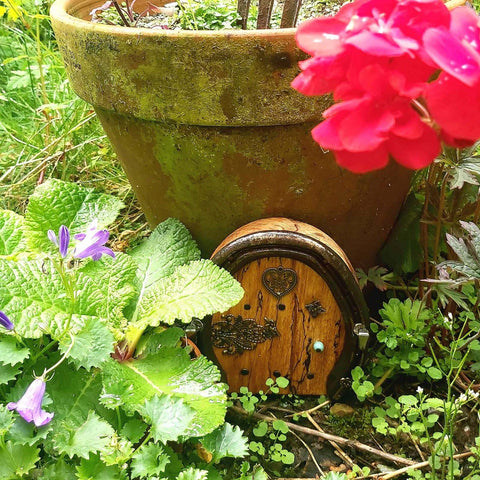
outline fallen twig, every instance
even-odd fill
[[[337,453],[345,462],[346,464],[352,468],[354,464],[353,460],[345,453],[335,441],[330,441],[330,443],[334,448]],[[306,412],[306,415],[308,419],[320,433],[325,433],[324,431],[311,416],[310,413]]]
[[[338,444],[369,452],[375,455],[395,463],[412,466],[416,464],[414,461],[384,452],[355,440],[351,440],[341,437],[298,425],[290,422],[285,422],[290,429],[322,438],[328,441],[332,441]],[[256,413],[250,414],[242,408],[238,406],[234,406],[230,409],[240,414],[247,416],[252,416],[255,418],[269,422],[275,421],[274,419],[268,416]]]
[[[393,472],[386,474],[381,474],[372,477],[378,480],[389,480],[410,470],[416,469],[420,469],[425,467],[430,466],[429,461],[425,461],[410,466],[402,468]],[[465,452],[460,454],[455,455],[451,458],[458,459],[468,457],[474,454],[471,452]]]

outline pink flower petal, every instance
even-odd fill
[[[344,48],[341,37],[345,30],[346,24],[332,17],[320,17],[301,23],[297,29],[296,36],[296,41],[299,48],[312,55],[333,56],[342,52]]]
[[[338,133],[338,124],[337,119],[327,119],[323,121],[312,130],[312,137],[318,144],[324,148],[333,150],[342,149],[343,147],[339,138]]]
[[[389,129],[393,127],[395,119],[391,113],[385,109],[379,108],[371,102],[359,107],[345,116],[340,125],[339,136],[345,150],[356,152],[373,150],[386,140]]]
[[[412,169],[421,169],[431,164],[440,153],[441,149],[441,144],[437,134],[431,127],[424,125],[424,130],[422,135],[416,139],[408,139],[395,136],[392,136],[388,142],[388,148],[391,155],[397,162],[406,167]]]
[[[454,9],[451,13],[451,21],[450,30],[454,36],[466,42],[474,49],[478,51],[480,50],[480,39],[479,18],[473,9],[466,7],[460,7]]]
[[[373,33],[367,30],[363,30],[345,40],[345,44],[351,45],[366,53],[373,55],[384,56],[399,56],[404,54],[406,51],[394,43],[386,36],[377,33]]]
[[[334,152],[337,163],[341,166],[355,173],[367,173],[367,172],[383,168],[388,164],[389,160],[388,152],[384,144],[381,144],[377,149],[367,152],[359,152],[337,151]]]
[[[447,135],[454,138],[474,141],[480,138],[480,86],[470,87],[450,76],[446,74],[441,74],[438,80],[428,85],[425,96],[428,108],[432,117],[435,121]]]
[[[441,68],[464,83],[471,86],[475,84],[480,78],[480,56],[454,36],[446,29],[430,29],[425,32],[424,39],[425,50],[436,63]]]

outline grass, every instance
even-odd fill
[[[22,213],[26,205],[26,199],[36,185],[49,178],[56,178],[78,182],[98,190],[114,194],[121,198],[127,206],[119,222],[123,228],[135,232],[145,228],[145,222],[126,177],[113,152],[92,107],[76,96],[68,84],[62,60],[49,23],[47,2],[39,6],[15,4],[8,2],[4,17],[0,21],[0,208],[9,209]]]

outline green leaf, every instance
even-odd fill
[[[227,272],[208,260],[199,260],[177,268],[171,276],[161,280],[151,287],[139,304],[139,318],[142,325],[156,326],[160,323],[172,324],[176,318],[187,322],[193,317],[201,318],[207,315],[226,310],[240,301],[243,296],[243,290],[239,283]]]
[[[163,446],[155,443],[149,443],[146,445],[142,445],[133,456],[133,459],[131,464],[132,472],[132,478],[147,478],[150,476],[158,475],[165,471],[165,467],[169,462],[169,458]]]
[[[30,196],[25,218],[25,228],[28,245],[34,251],[53,252],[57,249],[48,238],[47,233],[49,229],[57,233],[61,225],[68,226],[72,238],[75,234],[85,232],[92,221],[97,220],[97,228],[104,228],[114,221],[123,205],[121,201],[113,196],[97,193],[76,183],[69,183],[58,180],[51,179],[36,188],[34,194]]]
[[[381,259],[388,267],[397,273],[409,273],[417,271],[423,256],[422,246],[420,244],[420,221],[422,214],[423,205],[417,199],[414,194],[410,194],[404,204],[400,216],[388,238],[387,242],[380,253]]]
[[[282,420],[277,419],[272,422],[272,426],[274,429],[283,433],[287,433],[289,432],[289,428],[287,424]]]
[[[177,480],[207,480],[208,478],[208,472],[205,470],[201,470],[191,467],[188,469],[183,471],[178,475]]]
[[[142,415],[151,426],[151,430],[154,440],[164,443],[168,441],[176,441],[180,436],[185,434],[189,428],[192,421],[196,414],[195,410],[185,404],[183,398],[173,397],[166,395],[154,395],[152,398],[146,401],[144,406],[139,410]]]
[[[37,427],[32,423],[27,423],[24,419],[17,415],[13,424],[6,436],[7,439],[12,441],[12,443],[17,444],[34,446],[47,437],[52,428],[51,422],[44,426]]]
[[[287,378],[283,377],[279,377],[277,378],[276,379],[276,384],[281,388],[287,388],[289,384],[289,380]]]
[[[62,422],[56,432],[53,441],[56,450],[61,454],[66,454],[71,458],[74,456],[79,456],[88,459],[90,453],[95,453],[106,448],[110,438],[114,434],[114,430],[108,423],[103,420],[94,412],[90,412],[85,422],[80,424],[69,419]]]
[[[443,378],[443,374],[441,370],[435,367],[431,367],[427,369],[427,373],[431,378],[435,380],[439,380]]]
[[[98,455],[92,455],[87,459],[82,459],[79,466],[76,467],[78,480],[126,480],[127,476],[125,470],[116,465],[110,466],[105,465],[101,460]]]
[[[205,449],[212,454],[212,461],[217,462],[224,458],[229,457],[238,458],[243,457],[248,453],[247,438],[243,436],[243,431],[238,427],[233,427],[228,423],[226,423],[200,440]]]
[[[26,249],[26,243],[23,231],[24,221],[23,217],[9,210],[0,210],[0,257],[12,257],[20,253]]]
[[[0,447],[0,478],[3,480],[15,480],[23,477],[35,467],[36,462],[40,459],[39,454],[39,449],[35,447],[26,445],[15,445],[9,441],[2,447]]]
[[[12,426],[14,422],[14,416],[13,412],[8,410],[5,405],[0,405],[0,439],[2,439]]]
[[[99,367],[102,363],[108,359],[113,351],[114,339],[113,335],[105,324],[96,318],[88,318],[80,329],[73,336],[73,346],[69,352],[68,357],[74,363],[77,368],[82,367],[88,370],[92,367]],[[70,346],[72,341],[70,337],[64,336],[60,343],[60,349],[64,354]]]
[[[28,348],[22,347],[18,345],[16,340],[14,336],[8,335],[0,336],[0,363],[13,366],[19,363],[21,363],[30,356],[30,352]]]
[[[90,275],[80,270],[78,278],[79,284],[77,301],[73,304],[66,295],[61,278],[51,262],[43,263],[39,260],[23,261],[14,262],[0,258],[0,307],[14,322],[16,331],[22,336],[28,338],[40,338],[45,332],[57,338],[62,334],[67,323],[71,325],[73,333],[83,326],[90,316],[105,316],[115,326],[121,322],[121,304],[125,305],[131,293],[123,295],[128,288],[123,280],[120,280],[122,268],[131,261],[123,261],[128,256],[120,256],[118,267],[113,267],[111,275],[107,272],[108,264],[104,267],[100,266],[94,283]],[[111,280],[115,274],[118,282]],[[86,272],[90,272],[97,267],[92,267]]]
[[[110,327],[116,332],[120,332],[125,329],[127,321],[123,311],[136,294],[136,290],[132,283],[136,280],[137,266],[134,260],[125,254],[117,253],[115,259],[105,255],[99,261],[90,261],[76,272],[76,283],[80,289],[77,294],[76,311],[86,315],[98,316],[105,319]]]
[[[20,372],[20,371],[19,367],[12,366],[8,365],[1,365],[0,368],[0,385],[3,385],[16,378],[16,377]]]
[[[130,420],[123,425],[121,432],[121,434],[127,438],[133,443],[138,443],[145,433],[147,426],[142,420],[134,418],[134,419]]]
[[[74,467],[66,463],[65,461],[57,459],[54,464],[50,465],[43,470],[43,478],[50,480],[77,480]]]
[[[400,403],[406,406],[413,406],[417,405],[419,401],[418,398],[412,395],[403,395],[398,398],[399,403]]]
[[[187,432],[190,436],[201,436],[209,433],[223,423],[226,409],[226,385],[218,383],[221,376],[217,368],[203,356],[192,362],[186,349],[180,348],[161,348],[158,353],[138,360],[131,360],[120,363],[110,360],[104,364],[103,370],[104,388],[106,393],[118,395],[127,413],[132,413],[141,410],[145,401],[150,399],[155,395],[167,394],[184,400],[185,404],[192,408],[196,413]]]
[[[136,303],[138,304],[150,287],[162,279],[172,274],[177,267],[200,259],[200,252],[189,232],[183,224],[176,219],[170,218],[158,225],[147,240],[146,240],[130,253],[132,257],[138,265],[138,270],[135,284],[139,293]]]
[[[97,370],[88,371],[83,369],[75,370],[66,362],[57,367],[54,377],[47,383],[47,392],[52,400],[52,404],[51,411],[55,412],[54,422],[58,422],[65,419],[78,425],[82,424],[88,417],[90,411],[98,409],[99,403],[99,399],[102,389],[101,376]]]

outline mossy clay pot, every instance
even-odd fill
[[[103,2],[96,0],[56,0],[51,9],[52,23],[72,87],[79,96],[93,105],[152,227],[168,217],[176,217],[186,224],[206,256],[230,233],[247,222],[266,217],[287,217],[309,223],[330,235],[346,252],[354,266],[372,266],[396,219],[410,184],[411,172],[393,162],[385,169],[363,175],[353,174],[337,166],[332,155],[324,151],[311,139],[311,130],[320,120],[323,112],[331,103],[330,97],[307,98],[292,89],[290,83],[299,71],[298,62],[307,57],[295,46],[295,29],[264,30],[178,31],[111,26],[89,22],[89,12]],[[142,0],[136,2],[137,11],[143,10]]]

